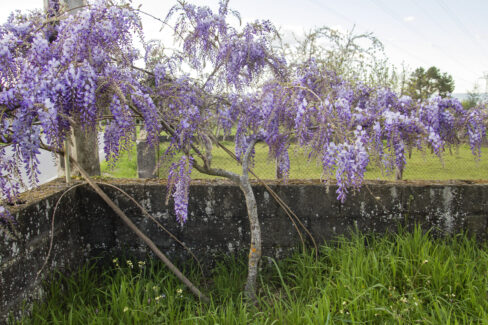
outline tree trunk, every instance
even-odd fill
[[[248,177],[241,177],[241,182],[240,187],[243,192],[245,197],[249,221],[250,223],[250,230],[251,238],[248,263],[248,274],[245,289],[246,296],[254,302],[256,299],[256,287],[258,271],[258,268],[262,253],[262,247],[261,230],[257,210],[257,206],[254,194]]]
[[[256,200],[249,179],[249,161],[257,140],[253,140],[249,145],[242,160],[242,175],[216,168],[211,168],[210,165],[202,166],[194,163],[194,167],[201,172],[210,175],[225,177],[231,180],[240,187],[245,197],[250,227],[251,240],[250,244],[248,266],[248,274],[245,289],[245,294],[251,301],[255,302],[257,298],[256,295],[258,270],[259,264],[262,254],[262,244],[260,224],[258,217]]]
[[[239,185],[244,194],[245,197],[250,227],[251,240],[250,245],[248,263],[248,274],[245,289],[245,294],[251,301],[256,302],[256,293],[258,270],[259,264],[262,254],[262,245],[261,232],[257,209],[256,199],[250,183],[248,170],[250,157],[254,147],[257,141],[255,140],[249,144],[243,159],[242,170],[242,175],[239,179]]]
[[[72,135],[71,140],[73,145],[71,149],[71,155],[82,167],[90,176],[98,176],[101,174],[100,167],[98,147],[98,140],[96,127],[92,130],[87,129],[87,131],[78,125],[72,125]],[[56,12],[49,12],[55,9],[60,10],[59,6],[63,6],[65,9],[69,10],[69,14],[74,14],[83,9],[83,6],[86,6],[87,2],[86,0],[44,0],[44,9],[51,14],[56,14]],[[65,172],[65,163],[62,157],[58,157],[58,177],[70,174]],[[77,175],[76,171],[73,175]]]
[[[90,176],[100,176],[101,174],[100,163],[99,159],[97,130],[95,129],[91,130],[87,129],[86,130],[81,127],[77,125],[72,126],[73,134],[72,139],[73,143],[72,152],[71,151],[72,156],[83,168]]]

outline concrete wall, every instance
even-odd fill
[[[456,233],[466,229],[481,239],[487,239],[488,211],[487,203],[488,184],[459,182],[429,184],[406,182],[370,182],[358,193],[350,195],[346,203],[342,204],[336,200],[336,186],[327,187],[317,182],[309,181],[305,183],[292,182],[286,186],[272,182],[271,186],[299,217],[312,233],[318,242],[332,239],[355,228],[365,232],[376,232],[395,231],[399,223],[411,227],[417,223],[439,235]],[[202,181],[193,183],[190,192],[189,220],[183,227],[175,222],[172,203],[165,205],[166,185],[156,180],[132,180],[114,183],[138,201],[158,220],[190,248],[205,264],[210,264],[214,255],[233,254],[246,250],[249,239],[248,224],[243,195],[237,187],[225,181],[206,182]],[[73,190],[64,197],[56,215],[54,249],[48,264],[40,279],[44,278],[50,270],[75,268],[91,257],[100,256],[113,257],[123,255],[134,255],[139,258],[148,258],[149,250],[115,215],[97,195],[84,185]],[[49,244],[49,231],[53,208],[60,195],[63,185],[57,182],[41,187],[35,199],[16,210],[20,238],[9,238],[2,232],[0,236],[0,318],[10,310],[15,310],[23,299],[34,299],[41,295],[39,281],[35,282],[36,274],[43,264]],[[280,257],[299,245],[300,240],[289,219],[263,187],[255,184],[254,188],[257,199],[259,215],[262,223],[264,255]],[[168,235],[140,213],[139,209],[119,192],[107,186],[101,186],[147,235],[174,261],[189,260],[189,254],[171,239]]]
[[[17,311],[24,300],[29,304],[32,300],[43,296],[41,282],[48,277],[52,270],[57,269],[62,271],[80,266],[85,260],[82,240],[79,235],[79,224],[82,217],[77,202],[76,189],[67,193],[61,202],[57,210],[54,221],[54,238],[51,256],[42,273],[38,274],[44,263],[49,249],[51,234],[51,223],[55,204],[61,196],[60,188],[56,186],[50,187],[46,185],[34,195],[39,197],[32,199],[32,193],[24,193],[24,199],[31,199],[27,205],[11,209],[16,220],[14,227],[0,228],[0,325],[4,320],[8,311]]]

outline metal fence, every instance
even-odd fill
[[[401,178],[407,180],[465,180],[488,179],[488,147],[482,148],[482,157],[477,157],[472,154],[468,144],[462,144],[452,148],[439,157],[430,152],[413,150],[407,160],[406,167]],[[137,140],[137,155],[138,177],[143,178],[159,177],[164,179],[167,175],[168,166],[172,163],[171,159],[162,159],[158,162],[159,152],[163,152],[167,143],[163,137],[159,150],[152,148],[143,140]],[[309,157],[309,153],[292,144],[289,149],[290,163],[289,179],[318,179],[331,177],[323,174],[322,168],[317,158]],[[268,150],[264,144],[257,144],[253,162],[253,170],[261,179],[274,179],[281,178],[277,170],[275,161],[269,158]],[[395,180],[398,174],[393,170],[389,170],[373,159],[368,167],[365,178],[375,180]],[[221,148],[213,148],[213,164],[217,167],[240,173],[240,165],[236,162]],[[223,139],[222,143],[233,151],[234,145],[232,139]],[[191,178],[215,178],[194,171]]]

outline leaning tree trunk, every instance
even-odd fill
[[[107,195],[90,177],[78,163],[75,159],[71,158],[70,160],[79,171],[82,176],[85,180],[95,191],[123,221],[138,237],[144,241],[155,254],[176,276],[179,279],[199,298],[206,303],[210,302],[209,298],[204,295],[192,282],[185,277],[178,268],[174,266],[170,260],[163,254],[150,238],[145,235],[126,215]]]

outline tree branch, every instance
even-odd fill
[[[249,178],[248,177],[249,167],[250,157],[253,151],[255,144],[260,140],[254,139],[253,139],[248,146],[245,153],[243,158],[242,165],[243,174],[241,177]]]
[[[217,168],[204,167],[195,162],[194,165],[195,169],[196,169],[200,172],[208,175],[215,176],[224,177],[229,179],[233,181],[238,184],[239,184],[240,180],[240,176],[237,174],[232,172]]]

